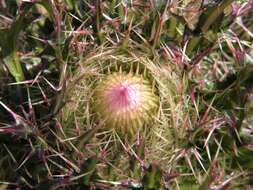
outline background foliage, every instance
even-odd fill
[[[253,171],[252,111],[253,57],[253,1],[213,0],[175,0],[171,1],[161,0],[37,0],[1,0],[0,5],[0,161],[0,187],[4,189],[181,189],[212,190],[231,189],[252,189]],[[179,118],[168,131],[158,131],[156,138],[143,137],[130,144],[125,142],[115,133],[109,133],[116,143],[108,149],[106,144],[111,144],[106,135],[97,131],[97,127],[87,128],[78,128],[75,118],[66,121],[62,119],[66,112],[69,93],[75,85],[77,75],[88,76],[93,75],[92,70],[85,70],[83,66],[94,62],[104,65],[107,58],[120,60],[125,59],[141,61],[162,84],[167,84],[163,90],[165,98],[168,92],[175,91],[176,102],[182,102],[183,108],[170,107],[170,118]],[[153,68],[153,64],[166,69],[165,77],[160,77]],[[173,79],[175,84],[169,85]],[[107,139],[99,141],[95,139]]]

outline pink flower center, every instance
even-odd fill
[[[117,112],[125,112],[134,109],[139,104],[140,100],[140,92],[137,90],[136,85],[132,84],[128,84],[127,81],[116,86],[112,86],[112,87],[108,89],[105,99],[107,100],[108,108],[109,109],[110,109]]]

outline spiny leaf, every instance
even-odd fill
[[[94,175],[97,163],[99,162],[98,158],[94,156],[95,157],[91,157],[86,160],[81,166],[80,171],[79,173],[75,173],[74,176],[77,177],[78,177],[83,175],[84,176],[79,179],[80,183],[84,184],[85,186],[89,186],[92,181],[92,176]]]
[[[0,45],[2,49],[3,59],[9,71],[18,83],[19,82],[25,79],[23,71],[19,60],[19,56],[17,54],[17,42],[19,34],[21,31],[25,26],[25,19],[26,15],[31,7],[31,4],[28,4],[23,11],[12,24],[10,29],[4,29],[0,30],[0,34],[1,36],[0,41]]]
[[[29,22],[27,22],[27,15],[29,11],[34,4],[32,3],[24,3],[22,4],[23,8],[22,12],[18,15],[17,19],[14,21],[9,29],[4,29],[0,30],[0,44],[2,51],[3,56],[3,60],[12,76],[14,77],[17,82],[23,81],[25,78],[20,61],[19,59],[20,59],[17,53],[17,49],[18,37],[21,31],[26,27]],[[38,3],[41,4],[46,8],[47,12],[48,11],[50,16],[54,15],[53,14],[51,6],[47,3],[42,1]]]
[[[205,11],[201,14],[195,30],[194,29],[194,33],[197,33],[206,35],[208,31],[215,29],[214,31],[220,30],[221,29],[224,13],[224,9],[230,5],[234,0],[225,0],[220,3],[214,6],[208,7],[206,11]],[[189,43],[187,48],[187,52],[191,54],[197,47],[200,47],[203,37],[199,35],[194,37],[189,41]]]
[[[162,171],[159,167],[160,166],[154,165],[156,164],[151,164],[146,171],[145,175],[143,177],[142,182],[144,189],[145,190],[157,189],[157,190],[161,187]]]
[[[213,170],[215,169],[212,165],[205,177],[198,190],[208,190],[210,189],[210,185],[213,181],[215,176],[213,174]]]
[[[233,166],[235,167],[239,166],[237,164],[244,169],[252,172],[253,170],[253,159],[252,161],[253,152],[252,148],[244,147],[240,147],[239,150],[239,152],[238,156],[235,156],[234,159],[235,162],[233,162]]]
[[[136,176],[140,176],[141,171],[141,167],[139,162],[136,158],[135,156],[131,155],[129,159],[130,169],[133,173],[133,176],[138,177]],[[140,144],[137,145],[133,147],[134,151],[136,151],[136,157],[137,155],[140,159],[144,159],[145,149],[145,144],[142,139],[140,143]]]
[[[47,189],[48,190],[52,190],[56,189],[62,185],[60,181],[58,180],[46,180],[42,182],[37,185],[36,188],[38,190],[43,190]]]
[[[84,146],[93,138],[99,127],[98,125],[97,127],[95,127],[92,129],[91,129],[80,136],[77,140],[77,147],[80,151],[81,148],[82,150]]]

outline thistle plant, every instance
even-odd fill
[[[252,189],[253,168],[252,164],[252,119],[253,49],[252,45],[253,37],[253,4],[252,0],[239,1],[233,0],[214,1],[210,0],[182,1],[135,0],[131,1],[112,0],[108,1],[96,0],[41,0],[13,1],[1,0],[0,5],[0,167],[0,189],[129,189],[158,190],[173,189],[180,190],[234,189]]]

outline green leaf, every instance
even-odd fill
[[[203,41],[203,37],[201,35],[202,33],[205,38],[210,38],[210,36],[205,36],[210,30],[214,32],[216,32],[221,29],[222,23],[224,20],[224,9],[226,8],[233,3],[234,0],[225,0],[220,3],[214,6],[209,7],[201,14],[195,30],[194,29],[194,33],[200,34],[199,35],[192,38],[189,42],[187,49],[187,53],[192,54],[193,54],[194,50],[197,50],[198,48],[203,46],[203,43],[200,43]],[[214,41],[214,40],[215,39],[211,40]],[[211,35],[214,36],[216,35]]]
[[[8,69],[10,73],[15,79],[18,83],[19,82],[25,79],[23,71],[20,62],[19,57],[17,54],[17,43],[19,34],[21,31],[25,26],[26,25],[25,20],[26,15],[31,7],[31,5],[27,3],[24,9],[21,14],[19,14],[17,18],[13,23],[9,29],[4,29],[0,30],[0,37],[1,35],[0,41],[0,45],[2,50],[3,60]]]
[[[51,20],[54,20],[54,13],[53,6],[48,2],[42,0],[35,3],[42,5],[47,11]]]
[[[208,173],[206,175],[203,181],[198,189],[199,190],[208,190],[210,189],[210,185],[213,181],[214,180],[214,176],[212,174],[213,169],[211,168],[210,168]]]
[[[83,175],[84,176],[79,179],[80,183],[85,184],[83,185],[89,186],[89,184],[90,184],[92,180],[92,176],[94,175],[97,163],[99,162],[98,158],[94,156],[95,157],[91,157],[86,160],[82,165],[80,169],[80,172],[75,174],[76,177],[81,176]]]
[[[36,187],[37,190],[43,190],[47,189],[48,190],[52,190],[58,188],[60,184],[59,181],[53,180],[45,180],[47,181],[40,182]]]
[[[73,10],[74,6],[74,4],[73,0],[65,0],[65,1],[67,5],[70,10]]]
[[[79,137],[78,137],[77,141],[77,145],[76,145],[79,150],[82,150],[85,145],[92,139],[99,128],[99,126],[95,127],[86,132]]]
[[[156,164],[151,164],[148,168],[144,176],[143,177],[142,182],[144,189],[145,190],[157,189],[157,190],[161,187],[162,171],[159,167],[160,166],[154,165]]]
[[[235,166],[233,167],[236,167],[236,163],[240,165],[239,166],[246,170],[247,170],[252,172],[253,170],[253,158],[252,160],[253,154],[253,150],[251,148],[245,147],[240,147],[239,150],[239,154],[235,159],[236,162],[234,162]]]
[[[132,155],[129,158],[129,164],[131,173],[132,171],[132,176],[135,177],[137,177],[141,175],[141,167],[138,160],[137,161],[136,156]],[[140,144],[134,146],[133,148],[136,153],[136,154],[139,158],[143,160],[145,155],[145,144],[142,139],[140,143]]]
[[[182,184],[184,185],[180,185],[180,190],[198,190],[198,185],[190,184]]]
[[[14,21],[9,29],[4,29],[0,30],[0,44],[2,52],[3,60],[8,69],[10,73],[15,79],[18,82],[25,80],[24,72],[23,72],[19,57],[17,53],[17,47],[18,39],[20,32],[30,23],[25,19],[27,19],[27,15],[29,11],[34,4],[32,3],[23,3],[23,9],[19,15],[18,15],[16,20]],[[45,9],[49,12],[49,14],[53,19],[53,10],[49,3],[42,1],[37,2],[46,8]]]

